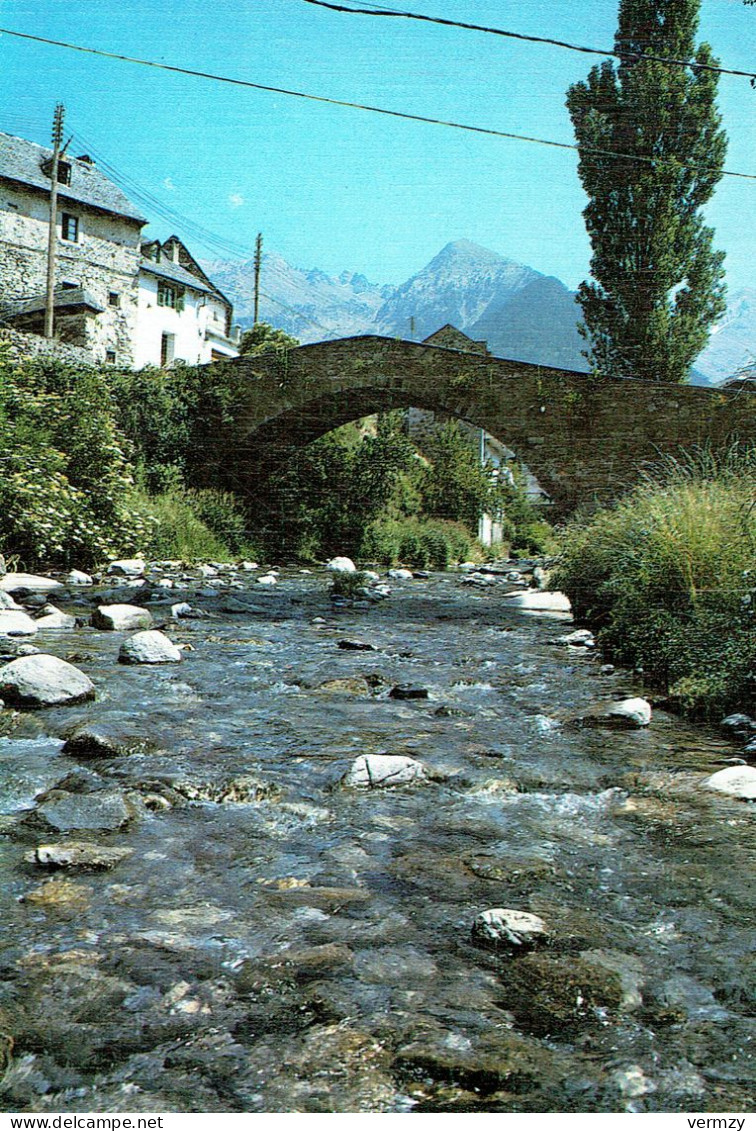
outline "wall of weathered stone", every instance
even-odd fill
[[[21,359],[38,356],[51,356],[66,362],[88,365],[95,365],[95,358],[90,350],[61,342],[55,339],[47,339],[38,335],[26,334],[0,324],[0,349],[6,349],[12,358]]]
[[[118,364],[132,364],[137,310],[137,276],[141,225],[135,221],[98,212],[83,205],[66,201],[58,210],[58,236],[56,285],[68,282],[84,287],[105,312],[97,318],[89,320],[90,334],[89,346],[98,360],[105,360],[107,350],[114,350]],[[49,204],[44,193],[14,187],[4,183],[0,189],[0,292],[4,300],[29,298],[44,293],[46,282]],[[61,239],[62,214],[65,210],[79,218],[79,242]],[[111,305],[110,294],[118,294],[118,305]]]
[[[223,438],[220,460],[235,480],[253,485],[294,456],[295,450],[342,423],[379,411],[415,406],[454,416],[486,430],[511,449],[528,466],[561,512],[620,495],[662,457],[706,444],[721,449],[736,440],[756,443],[756,395],[742,390],[714,390],[685,386],[669,386],[631,380],[596,380],[589,375],[488,358],[386,338],[360,337],[300,347],[281,357],[241,358],[229,363],[249,377],[249,397],[234,434]]]

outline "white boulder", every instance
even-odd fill
[[[606,709],[606,715],[609,721],[630,727],[643,727],[648,726],[651,720],[652,710],[650,703],[643,698],[637,697],[612,703]]]
[[[571,612],[571,605],[569,599],[565,594],[559,591],[537,590],[529,590],[524,592],[511,594],[503,594],[502,596],[513,607],[536,611]]]
[[[414,784],[427,780],[428,772],[425,766],[420,762],[405,756],[370,754],[357,757],[341,782],[345,787],[368,789],[387,788]]]
[[[28,614],[21,610],[7,609],[0,609],[0,635],[13,636],[34,636],[37,631],[37,623]]]
[[[349,558],[345,556],[338,556],[327,562],[325,568],[330,571],[337,573],[352,573],[356,572],[356,567],[354,562]]]
[[[126,604],[100,605],[92,615],[91,622],[94,627],[105,630],[114,631],[129,631],[137,629],[145,629],[152,625],[152,617],[149,611],[143,608]]]
[[[27,573],[9,572],[0,578],[0,590],[11,593],[19,591],[26,591],[38,593],[49,593],[60,592],[64,587],[62,583],[53,579]]]
[[[139,577],[144,573],[145,567],[145,561],[141,559],[120,559],[110,563],[107,572],[111,575],[130,577]]]
[[[524,949],[530,948],[545,940],[548,934],[545,924],[537,915],[514,909],[500,908],[491,908],[479,914],[473,922],[472,931],[473,940],[480,945],[495,948],[502,947]]]
[[[120,663],[137,664],[152,664],[180,662],[182,658],[180,649],[169,640],[162,632],[155,630],[148,630],[137,633],[125,641],[120,648],[118,659]]]
[[[731,797],[747,801],[756,801],[756,766],[730,766],[715,773],[703,781],[703,786],[708,789],[723,793]]]
[[[66,613],[52,605],[47,605],[42,611],[42,615],[38,617],[35,623],[38,629],[70,630],[76,627],[76,617]]]
[[[73,665],[56,657],[44,654],[25,656],[12,661],[0,669],[0,697],[8,701],[30,706],[49,706],[69,704],[93,698],[95,693],[94,684],[86,675]]]
[[[91,586],[93,583],[93,578],[88,574],[82,571],[73,568],[66,577],[66,584],[76,586]]]

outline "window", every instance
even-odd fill
[[[63,211],[62,216],[61,235],[63,240],[71,242],[79,242],[79,218]]]
[[[178,296],[177,289],[169,284],[159,281],[158,286],[157,300],[159,306],[163,306],[176,308]]]
[[[161,339],[161,359],[160,364],[163,369],[169,367],[173,362],[175,354],[175,335],[164,333]]]
[[[61,160],[58,165],[57,178],[58,183],[66,185],[70,185],[71,181],[71,167],[70,163]]]
[[[114,292],[110,291],[108,297],[108,302],[109,306],[114,307],[120,307],[120,295],[118,292]]]
[[[109,349],[106,352],[106,358],[105,356],[106,363],[113,364],[116,362],[116,351]]]

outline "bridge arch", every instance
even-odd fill
[[[756,443],[756,397],[740,389],[714,390],[623,379],[595,379],[590,375],[490,357],[442,347],[373,336],[361,336],[297,347],[282,355],[270,354],[226,362],[247,379],[247,388],[234,425],[234,435],[225,439],[221,459],[230,480],[253,487],[283,467],[302,447],[344,423],[379,412],[414,407],[461,419],[492,434],[517,453],[552,499],[558,513],[567,513],[581,502],[608,501],[634,484],[644,469],[665,455],[703,444],[722,449],[737,439]]]

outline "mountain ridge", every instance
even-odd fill
[[[260,321],[270,322],[305,343],[331,338],[370,334],[422,340],[448,322],[475,339],[484,339],[495,356],[558,368],[588,371],[582,352],[586,345],[576,329],[581,314],[574,294],[559,280],[466,239],[451,240],[421,269],[400,285],[373,283],[361,272],[344,270],[335,278],[316,267],[305,269],[294,267],[275,251],[265,252],[261,261]],[[710,340],[691,370],[693,384],[716,385],[756,356],[756,289],[746,289],[732,294],[725,315],[713,329]],[[238,322],[243,326],[252,325],[254,305],[254,262],[218,260],[202,264],[216,284],[234,303]]]

